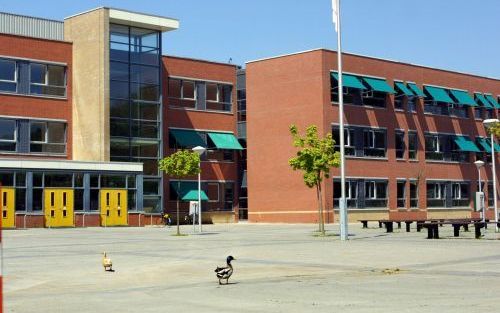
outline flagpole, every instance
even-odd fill
[[[344,114],[343,91],[342,62],[341,32],[340,11],[340,0],[333,0],[334,8],[334,14],[336,19],[337,41],[337,52],[338,74],[338,89],[339,111],[339,118],[340,130],[339,128],[341,162],[340,163],[341,185],[341,198],[339,202],[340,224],[340,236],[342,241],[348,240],[348,222],[346,198],[346,193],[345,186],[346,182],[345,175],[345,159],[344,126]]]

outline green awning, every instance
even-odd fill
[[[188,130],[170,129],[169,132],[175,139],[178,144],[179,145],[183,147],[194,147],[199,146],[206,147],[206,143],[197,131]]]
[[[454,103],[454,102],[448,94],[444,88],[429,86],[424,86],[425,89],[435,101],[450,103]]]
[[[174,189],[174,190],[180,199],[184,201],[197,201],[198,199],[198,184],[197,182],[187,181],[180,181],[182,182],[172,181],[174,182],[170,182],[170,188]],[[202,189],[201,194],[202,201],[203,200],[209,200],[206,194]]]
[[[182,197],[182,200],[185,201],[198,201],[198,190],[191,190],[187,192],[185,196]],[[203,201],[207,201],[209,200],[206,194],[202,189],[201,192],[201,200]]]
[[[477,104],[471,96],[466,91],[450,89],[451,94],[455,97],[459,104],[471,106],[478,106]]]
[[[233,134],[229,133],[221,133],[209,132],[208,135],[218,149],[231,150],[244,150],[244,149]]]
[[[385,79],[380,79],[368,77],[362,77],[365,82],[370,86],[372,90],[381,92],[390,93],[395,93],[394,89],[389,85]]]
[[[397,89],[398,88],[404,95],[411,97],[416,95],[409,89],[408,88],[403,82],[395,81],[394,83]]]
[[[481,151],[469,137],[465,136],[456,136],[454,139],[454,141],[458,146],[461,151],[470,152],[481,152]]]
[[[474,93],[480,105],[487,108],[494,108],[494,106],[485,98],[483,94],[479,93]]]
[[[486,94],[484,95],[488,101],[492,104],[494,108],[499,109],[500,107],[500,105],[496,99],[490,94]]]
[[[423,91],[414,83],[408,82],[407,84],[410,89],[419,97],[425,97],[425,95]]]
[[[343,82],[343,86],[346,87],[354,88],[359,89],[366,89],[366,88],[359,79],[359,78],[353,75],[346,74],[342,74]],[[334,72],[331,72],[332,76],[338,81],[339,75],[338,77],[338,73]]]
[[[476,141],[485,152],[490,153],[491,153],[491,146],[489,142],[488,142],[486,138],[478,137],[477,136]]]

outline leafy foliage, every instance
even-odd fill
[[[187,150],[181,150],[159,161],[159,166],[160,170],[164,171],[168,175],[175,178],[182,178],[197,175],[200,171],[199,163],[200,161],[200,156],[195,152]]]
[[[330,167],[340,167],[340,153],[334,151],[334,141],[331,133],[328,133],[325,138],[319,138],[317,128],[315,125],[309,126],[306,130],[305,138],[300,136],[297,126],[291,124],[290,129],[293,139],[293,145],[300,149],[297,153],[296,157],[290,158],[289,163],[293,170],[301,170],[305,173],[303,175],[304,183],[310,188],[317,186],[322,182],[323,178],[329,178],[330,174]]]
[[[160,170],[165,171],[166,174],[172,177],[180,179],[181,178],[197,175],[201,172],[200,165],[200,155],[194,151],[186,150],[180,150],[163,159],[159,161],[159,166]],[[177,225],[177,236],[181,236],[180,232],[179,211],[179,199],[177,199],[176,221]],[[178,181],[178,185],[180,189],[180,181]]]
[[[488,128],[487,129],[489,133],[494,135],[496,138],[500,138],[500,123],[495,123],[495,124]]]
[[[296,156],[289,160],[289,164],[293,170],[299,170],[303,171],[303,180],[307,187],[311,188],[316,187],[318,206],[318,219],[319,231],[324,237],[325,231],[323,216],[323,209],[321,185],[323,178],[329,178],[330,174],[330,167],[340,167],[340,154],[334,151],[334,141],[331,133],[328,133],[325,138],[319,138],[317,127],[314,125],[307,127],[305,136],[302,138],[296,125],[290,125],[290,132],[293,138],[293,145],[299,149]]]

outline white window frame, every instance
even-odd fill
[[[12,119],[1,119],[1,121],[5,121],[14,122],[14,139],[0,139],[0,142],[15,143],[17,142],[17,131],[18,133],[17,125],[17,121]]]
[[[47,144],[48,142],[48,122],[40,121],[31,121],[30,124],[30,143],[41,144]],[[33,141],[31,138],[31,125],[33,125],[34,124],[43,124],[45,128],[44,135],[44,141]]]
[[[16,61],[15,60],[5,59],[0,59],[0,61],[15,63],[14,64],[15,69],[14,74],[14,80],[8,80],[0,79],[0,82],[13,83],[17,84],[16,85],[16,89],[17,91],[18,69],[18,65]]]
[[[181,98],[179,99],[186,100],[197,100],[197,86],[196,81],[186,80],[180,80],[181,86]],[[184,96],[184,83],[187,82],[194,84],[193,85],[193,98],[189,98]]]
[[[366,148],[369,148],[374,149],[375,147],[375,132],[372,130],[365,130],[365,133],[369,133],[369,138],[371,138],[371,142],[369,146],[366,145],[366,142],[364,146]]]

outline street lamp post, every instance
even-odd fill
[[[490,137],[491,144],[491,148],[492,168],[493,190],[494,213],[495,215],[495,228],[497,233],[499,232],[498,221],[497,195],[496,178],[496,156],[495,149],[494,136],[492,132],[491,135],[491,139]],[[496,119],[488,119],[483,121],[483,125],[487,128],[491,127],[496,124],[500,122],[500,120]]]
[[[479,160],[474,162],[478,170],[478,175],[479,189],[479,193],[483,192],[482,191],[481,183],[481,179],[480,168],[484,166],[485,163],[483,161]],[[485,212],[484,199],[484,195],[481,199],[480,197],[481,201],[480,203],[482,210],[482,218],[483,224],[485,221]]]
[[[202,231],[202,225],[201,206],[201,159],[200,160],[199,165],[200,171],[198,174],[198,218],[200,234]],[[199,146],[192,148],[192,151],[196,152],[200,157],[201,158],[201,155],[206,151],[206,148]],[[194,217],[196,216],[195,212],[194,214],[193,213]]]

